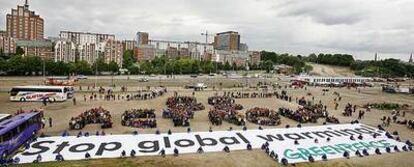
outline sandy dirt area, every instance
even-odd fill
[[[316,87],[308,87],[307,90],[303,89],[284,88],[287,82],[277,79],[229,79],[221,78],[217,79],[205,78],[190,79],[182,78],[153,80],[149,82],[141,83],[131,79],[99,79],[98,85],[107,87],[113,82],[119,85],[127,85],[130,92],[150,86],[166,85],[169,92],[165,95],[152,100],[140,101],[128,101],[124,100],[106,101],[102,100],[90,101],[84,101],[84,95],[91,95],[85,88],[95,82],[91,79],[79,82],[83,90],[76,93],[77,105],[73,105],[71,100],[61,103],[54,103],[44,106],[37,102],[12,102],[8,101],[9,96],[6,90],[15,85],[42,83],[38,77],[24,79],[18,78],[8,79],[0,78],[0,112],[13,114],[20,108],[27,110],[42,107],[45,111],[45,117],[53,118],[53,127],[47,127],[41,131],[47,135],[60,135],[64,130],[68,130],[69,119],[78,115],[88,109],[101,106],[110,111],[113,118],[113,128],[105,130],[106,133],[119,134],[132,133],[136,128],[125,127],[121,125],[121,115],[125,110],[135,108],[151,108],[156,109],[158,129],[165,133],[169,128],[174,132],[183,132],[187,129],[183,127],[174,127],[171,120],[162,118],[161,110],[166,107],[165,103],[167,98],[173,95],[174,90],[180,95],[191,96],[194,91],[182,88],[183,85],[190,83],[205,82],[210,87],[206,90],[194,93],[197,100],[206,106],[205,110],[196,112],[190,123],[193,131],[207,131],[211,125],[214,130],[227,130],[230,126],[234,129],[243,129],[225,122],[220,126],[212,126],[208,119],[208,110],[213,107],[207,104],[207,98],[217,93],[221,95],[223,91],[259,91],[253,88],[229,88],[235,85],[246,84],[254,85],[258,82],[278,83],[282,86],[282,90],[287,90],[288,94],[292,96],[292,102],[283,101],[275,98],[259,98],[239,99],[235,100],[244,106],[243,113],[248,109],[255,107],[264,107],[276,110],[280,107],[295,109],[299,106],[293,100],[297,97],[312,98],[308,93],[315,97],[316,103],[320,100],[328,106],[328,111],[343,123],[347,123],[358,118],[356,113],[351,117],[344,117],[341,113],[348,102],[361,106],[367,103],[374,103],[388,102],[406,104],[411,106],[406,112],[405,118],[414,120],[414,95],[393,94],[383,93],[380,87],[362,88],[359,94],[356,89],[338,88],[332,88],[326,95],[322,95],[322,88]],[[99,165],[104,163],[110,166],[117,166],[121,163],[134,166],[276,166],[278,165],[258,149],[254,151],[239,151],[230,154],[220,153],[210,153],[203,155],[184,155],[176,158],[172,157],[163,158],[157,157],[146,157],[122,160],[96,160],[85,162],[79,160],[79,166]],[[312,165],[319,166],[414,166],[414,152],[376,156],[371,156],[367,158],[353,158],[349,160],[337,160],[326,162],[319,162]],[[381,123],[380,118],[391,115],[391,111],[374,110],[366,113],[362,123],[372,126],[376,126]],[[414,131],[402,125],[393,124],[386,130],[399,132],[402,139],[414,141]],[[263,127],[267,128],[283,128],[287,125],[296,126],[298,122],[282,117],[282,124],[275,127]],[[342,97],[338,110],[334,110],[334,91],[340,93]],[[81,131],[94,133],[101,128],[97,125],[88,125]],[[154,133],[156,129],[137,129],[141,133]],[[321,125],[325,120],[319,119],[318,123],[302,125],[307,126]],[[258,128],[258,125],[247,122],[247,128]],[[304,163],[297,166],[311,166],[311,164]],[[115,88],[115,93],[119,93],[119,86]],[[69,131],[73,135],[79,131]],[[52,163],[45,163],[52,166],[57,165]]]

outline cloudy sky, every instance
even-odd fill
[[[200,33],[206,30],[213,33],[230,30],[237,31],[241,34],[241,40],[249,45],[250,50],[270,50],[278,52],[307,55],[311,53],[345,53],[352,54],[359,59],[372,59],[377,51],[380,58],[393,57],[408,60],[410,53],[414,51],[414,0],[408,0],[32,0],[30,4],[30,9],[41,15],[45,20],[45,36],[57,36],[60,30],[99,32],[116,34],[117,39],[132,39],[137,31],[148,31],[153,39],[204,41]],[[5,29],[5,15],[18,4],[24,4],[23,0],[0,0],[0,29]]]

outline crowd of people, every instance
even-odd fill
[[[223,120],[224,120],[230,123],[240,126],[245,125],[244,116],[236,110],[242,110],[243,106],[239,104],[236,104],[234,98],[227,96],[214,96],[208,98],[208,102],[209,104],[214,106],[214,108],[210,110],[208,115],[210,122],[214,125],[221,125]]]
[[[286,108],[279,108],[279,114],[299,122],[301,123],[305,123],[309,122],[316,123],[318,119],[322,117],[324,118],[329,117],[329,115],[326,109],[326,106],[325,106],[320,103],[319,104],[311,105],[301,106],[296,110],[294,110]]]
[[[173,120],[174,126],[190,126],[190,121],[194,116],[194,112],[206,109],[202,103],[197,103],[197,101],[195,97],[183,96],[175,96],[173,97],[169,97],[167,100],[166,104],[168,108],[163,110],[163,118],[168,118]]]
[[[78,116],[76,117],[72,117],[69,123],[69,126],[71,130],[76,130],[83,129],[86,125],[91,124],[101,124],[101,128],[103,129],[112,127],[112,117],[109,111],[101,107],[97,107],[99,108],[94,108],[87,110]]]
[[[112,89],[105,89],[101,87],[98,89],[98,93],[92,92],[89,96],[85,95],[84,96],[84,101],[90,100],[91,101],[104,100],[108,101],[123,100],[128,100],[126,101],[135,100],[147,100],[162,96],[163,95],[167,92],[167,89],[163,87],[157,87],[152,89],[148,88],[145,90],[137,90],[136,92],[126,93],[126,88],[123,88],[122,93],[116,94],[114,93]]]
[[[121,124],[124,126],[126,126],[138,128],[156,128],[157,126],[155,110],[153,109],[129,109],[131,110],[127,110],[122,114],[121,119]]]
[[[353,105],[349,103],[345,106],[345,108],[342,114],[344,115],[342,116],[347,116],[351,117],[354,112],[356,112],[357,106],[355,105]]]
[[[265,108],[263,108],[255,107],[246,111],[246,119],[251,122],[256,124],[268,126],[273,126],[281,124],[281,121],[279,115],[276,111]]]
[[[163,87],[159,87],[151,90],[141,90],[136,93],[127,94],[126,97],[127,100],[146,100],[151,99],[164,95],[166,92],[167,94],[167,89]]]

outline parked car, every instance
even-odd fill
[[[138,79],[138,82],[148,82],[150,80],[147,78],[142,78]]]
[[[78,80],[84,80],[88,79],[88,77],[84,75],[77,75],[75,78]]]

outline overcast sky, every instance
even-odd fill
[[[117,39],[133,39],[136,31],[145,31],[150,33],[150,38],[155,39],[201,41],[205,39],[199,34],[206,30],[213,33],[231,30],[240,32],[242,42],[247,43],[250,50],[270,50],[278,52],[307,55],[311,53],[345,53],[352,54],[359,59],[373,59],[375,52],[378,52],[380,58],[393,57],[407,61],[410,53],[414,51],[414,0],[408,0],[31,0],[30,9],[41,15],[45,21],[45,36],[58,36],[60,30],[99,32],[115,34]],[[23,4],[24,0],[0,0],[0,7],[1,11],[0,24],[1,29],[5,29],[5,15],[18,4]]]

